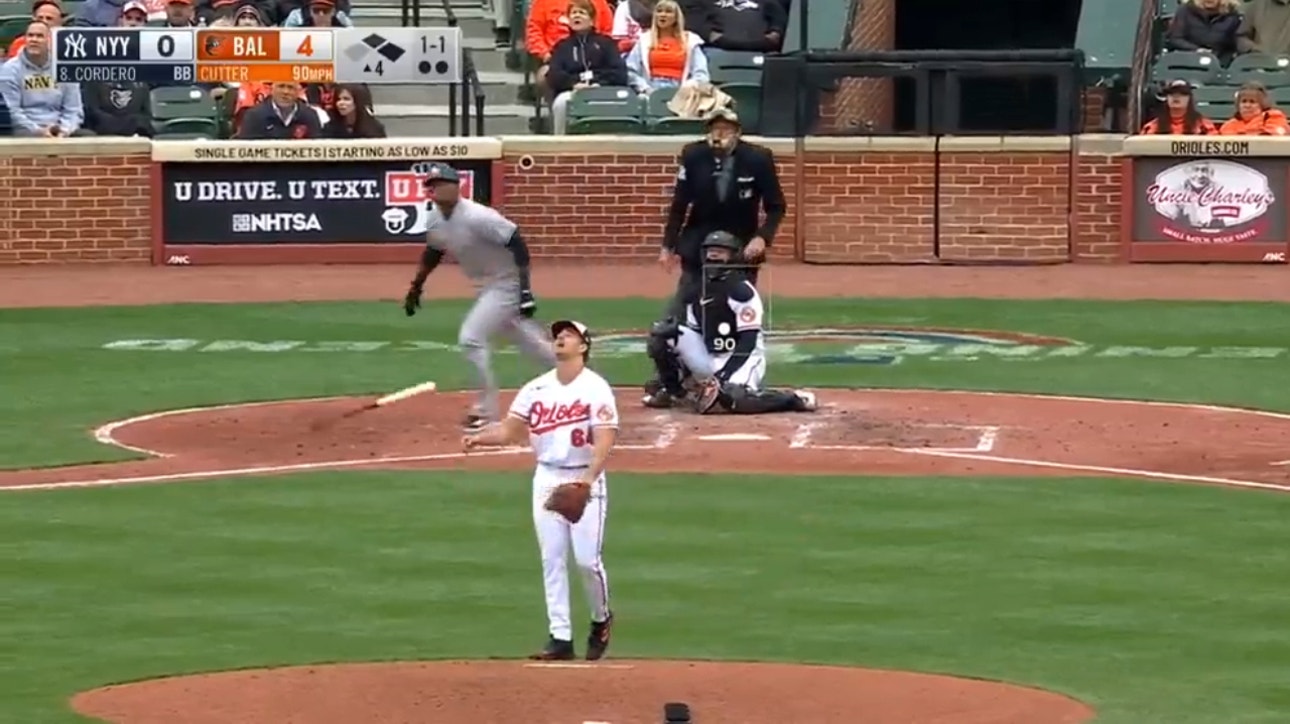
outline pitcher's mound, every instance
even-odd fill
[[[473,724],[660,724],[667,701],[689,704],[694,724],[911,724],[1063,724],[1089,721],[1094,713],[1088,706],[1057,694],[1013,685],[943,676],[839,667],[705,662],[617,661],[596,664],[483,661],[336,665],[237,671],[154,680],[102,688],[77,695],[71,703],[77,712],[118,724],[417,724],[469,722]]]

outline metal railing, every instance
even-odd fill
[[[449,135],[454,137],[461,136],[484,136],[486,96],[470,48],[461,48],[462,81],[450,84],[448,89]],[[401,20],[404,27],[421,27],[421,0],[401,0]],[[459,22],[449,0],[439,0],[448,27],[459,27]]]

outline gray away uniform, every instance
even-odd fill
[[[556,362],[546,331],[540,324],[523,316],[520,311],[521,279],[513,254],[507,246],[518,226],[491,207],[462,198],[446,219],[437,205],[432,205],[427,224],[427,243],[430,247],[451,255],[478,290],[477,300],[463,321],[459,334],[459,345],[464,355],[474,367],[480,393],[475,413],[491,421],[499,419],[499,391],[490,364],[489,340],[499,334],[511,339],[524,355],[551,368]]]

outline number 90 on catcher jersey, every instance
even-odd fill
[[[620,422],[612,388],[604,378],[590,369],[584,369],[573,381],[566,385],[560,383],[554,370],[534,379],[521,388],[507,414],[527,423],[531,444],[538,464],[559,467],[587,466],[592,462],[595,428],[617,428]]]
[[[764,353],[764,340],[761,331],[764,312],[761,298],[750,282],[741,279],[737,288],[724,293],[711,292],[700,297],[697,304],[687,306],[687,325],[701,332],[707,352],[719,363],[723,363],[728,356],[735,351],[738,333],[755,331],[758,338],[754,355],[759,356]],[[746,297],[746,301],[741,301],[736,297]]]

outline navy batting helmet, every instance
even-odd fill
[[[714,247],[727,249],[733,252],[738,252],[742,249],[742,245],[736,237],[728,232],[724,231],[715,231],[708,234],[704,239],[700,247],[705,250]]]

